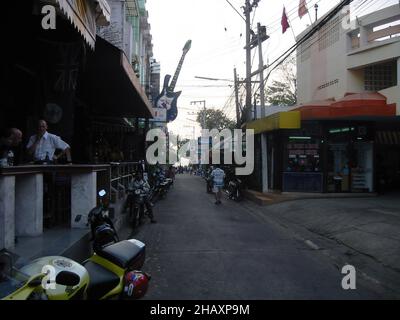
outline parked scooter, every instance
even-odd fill
[[[88,219],[88,225],[90,225],[91,231],[91,241],[93,241],[93,247],[94,253],[109,245],[118,242],[119,238],[116,231],[113,223],[109,216],[108,203],[105,199],[106,191],[104,190],[99,191],[100,205],[94,208],[89,212]],[[76,220],[78,223],[82,216],[78,215]]]
[[[139,271],[143,266],[145,259],[145,244],[135,239],[130,239],[102,246],[98,245],[94,254],[87,260],[81,264],[68,258],[59,256],[50,256],[37,259],[19,269],[14,268],[12,254],[4,250],[0,254],[0,299],[11,300],[68,300],[89,299],[93,300],[104,299],[138,299],[144,296],[147,291],[150,276],[144,272]]]
[[[226,192],[227,192],[229,199],[231,199],[237,201],[241,201],[242,199],[242,195],[243,185],[242,180],[241,180],[235,176],[232,180],[230,180],[227,186]]]
[[[152,181],[153,185],[153,191],[152,200],[150,201],[155,201],[159,199],[164,199],[170,187],[173,183],[173,179],[165,178],[165,176],[161,171],[157,173],[154,173]]]
[[[140,189],[135,189],[137,190],[128,190],[129,198],[129,217],[132,228],[136,228],[137,225],[144,216],[146,212],[145,205],[145,197],[149,196],[144,191]]]

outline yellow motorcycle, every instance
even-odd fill
[[[0,252],[0,299],[7,300],[75,300],[87,299],[91,300],[114,299],[138,299],[144,296],[148,288],[150,276],[144,272],[139,271],[143,265],[145,257],[145,245],[141,242],[133,239],[118,242],[105,248],[100,252],[96,253],[82,264],[76,262],[66,257],[56,256],[43,257],[35,260],[19,269],[15,268],[12,264],[12,255],[6,251]]]
[[[130,239],[102,246],[97,246],[94,254],[87,260],[80,264],[69,258],[58,256],[51,256],[39,258],[18,269],[14,266],[12,253],[5,250],[0,251],[0,299],[7,300],[76,300],[87,299],[91,300],[114,299],[139,299],[144,296],[147,291],[150,277],[147,273],[140,271],[145,261],[145,244],[135,239]]]

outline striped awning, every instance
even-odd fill
[[[96,10],[97,15],[96,20],[96,22],[98,26],[107,26],[110,24],[111,14],[111,9],[107,1],[108,0],[95,0],[96,5],[97,3]]]
[[[376,133],[376,137],[375,141],[377,144],[386,145],[400,145],[400,131],[377,131]]]
[[[106,0],[55,0],[63,14],[69,19],[93,50],[94,49],[96,38],[96,25],[104,26],[109,24],[111,11],[109,6]]]

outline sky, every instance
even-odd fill
[[[237,68],[239,78],[245,78],[245,22],[235,10],[224,0],[146,0],[146,7],[149,13],[149,20],[153,42],[154,57],[161,65],[161,85],[166,74],[174,74],[182,54],[182,50],[187,40],[193,40],[191,49],[187,54],[175,90],[183,92],[178,101],[178,118],[168,125],[170,131],[181,136],[191,137],[200,135],[200,128],[195,121],[196,117],[194,113],[203,107],[204,103],[193,101],[205,101],[206,108],[215,108],[222,109],[230,118],[235,119],[235,111],[232,81],[233,77],[233,68]],[[310,15],[299,19],[297,12],[299,0],[260,0],[257,8],[251,13],[252,23],[252,29],[256,32],[258,22],[267,27],[267,32],[270,37],[262,46],[265,65],[278,57],[295,43],[295,37],[306,29],[315,16],[314,4],[319,4],[318,16],[322,15],[339,3],[341,0],[306,0]],[[398,3],[398,0],[354,0],[352,5],[353,11],[360,16],[394,3]],[[285,6],[291,28],[282,35],[281,22],[283,6]],[[228,0],[243,16],[242,7],[246,0]],[[256,70],[258,66],[258,50],[252,50],[252,71]],[[231,81],[213,81],[196,79],[195,76],[223,79],[231,79]]]

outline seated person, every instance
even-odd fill
[[[19,129],[15,128],[10,128],[1,133],[0,140],[0,159],[7,159],[9,151],[12,151],[19,146],[22,140],[22,133]]]

